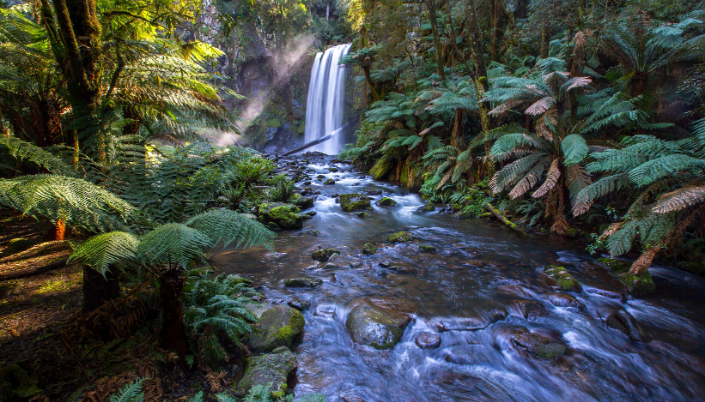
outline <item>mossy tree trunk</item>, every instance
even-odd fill
[[[445,81],[444,66],[442,48],[440,39],[440,35],[438,30],[437,17],[437,11],[436,9],[437,5],[436,0],[425,0],[425,3],[428,8],[433,37],[436,56],[437,66],[439,78],[442,84]]]
[[[475,4],[475,0],[468,0],[465,9],[465,14],[466,24],[472,36],[470,49],[472,54],[472,58],[474,71],[473,82],[475,87],[479,110],[482,133],[484,137],[491,129],[491,123],[489,113],[489,105],[485,102],[480,102],[489,88],[487,77],[487,71],[483,56],[482,43],[482,35],[477,20]],[[488,157],[485,166],[488,176],[493,176],[495,172],[494,165],[490,158],[491,146],[490,142],[485,142],[485,155]]]

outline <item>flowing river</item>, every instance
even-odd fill
[[[260,249],[241,251],[230,248],[218,249],[210,261],[223,271],[250,277],[268,299],[280,304],[294,299],[311,301],[311,307],[303,313],[306,321],[302,342],[294,349],[299,364],[295,394],[315,392],[328,396],[328,402],[421,401],[691,401],[705,400],[705,278],[669,268],[651,267],[658,292],[641,300],[626,296],[625,288],[574,242],[558,237],[533,235],[521,237],[499,223],[475,219],[457,220],[444,211],[416,212],[424,204],[420,197],[395,184],[376,181],[347,164],[331,162],[332,157],[308,155],[279,160],[282,172],[302,170],[312,178],[310,186],[317,194],[313,218],[304,222],[303,230],[279,232],[275,244],[276,256]],[[394,349],[380,350],[354,343],[345,326],[351,303],[362,299],[412,314],[412,320]],[[583,286],[581,293],[573,292],[578,307],[556,307],[554,288],[540,278],[539,271],[549,264],[564,266]],[[518,347],[511,337],[526,330],[556,339],[568,347],[564,355],[554,360],[540,360]],[[373,206],[366,217],[342,210],[334,195],[367,191],[382,193],[371,198],[390,197],[399,203],[391,207]],[[650,338],[650,342],[636,342],[605,324],[606,316],[621,307],[636,318]],[[325,269],[310,256],[318,247],[334,247],[342,252],[334,268]],[[314,289],[286,288],[284,279],[303,276],[321,278],[324,284]],[[421,349],[414,341],[421,332],[439,335],[441,342],[438,348]],[[415,239],[408,243],[388,244],[387,235],[402,230],[410,231]],[[379,248],[375,255],[363,255],[360,248],[369,241]],[[438,253],[419,253],[419,244],[436,246]],[[467,325],[480,319],[489,324],[477,329]],[[335,185],[324,185],[316,176],[335,179]],[[395,271],[383,266],[395,265]]]

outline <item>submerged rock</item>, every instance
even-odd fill
[[[246,393],[254,386],[261,385],[265,386],[270,384],[271,399],[276,399],[284,397],[289,385],[295,374],[297,367],[296,357],[290,350],[284,350],[280,353],[251,357],[246,360],[246,367],[244,375],[237,385],[238,392]]]
[[[251,335],[250,342],[252,349],[259,352],[268,352],[280,346],[284,346],[291,347],[294,341],[301,333],[305,324],[304,316],[299,311],[287,306],[281,305],[277,305],[263,313],[260,319],[260,327],[254,330]]]
[[[308,310],[311,306],[311,302],[307,300],[297,299],[293,299],[289,301],[286,304],[293,308],[300,311],[304,311]]]
[[[559,341],[549,337],[534,333],[528,332],[524,332],[516,335],[512,338],[514,344],[538,358],[545,360],[552,360],[557,358],[564,354],[567,348],[566,345]]]
[[[273,224],[280,228],[287,229],[297,229],[303,227],[303,217],[300,212],[300,208],[294,205],[284,203],[275,202],[271,203],[265,203],[260,205],[257,211],[261,222],[268,225]]]
[[[372,255],[376,253],[377,249],[377,247],[370,243],[367,243],[363,245],[362,250],[363,254],[368,255]]]
[[[626,285],[632,295],[639,297],[647,295],[655,292],[655,285],[652,276],[648,271],[638,275],[634,275],[629,273],[631,266],[631,262],[616,260],[608,258],[601,258],[597,260],[607,267],[616,278],[625,285]]]
[[[552,265],[550,265],[543,270],[543,274],[555,282],[559,289],[565,291],[574,291],[578,292],[582,290],[580,283],[571,276],[564,267]]]
[[[555,306],[564,307],[573,307],[581,309],[585,307],[585,305],[573,296],[569,294],[556,292],[546,294],[547,299]]]
[[[424,253],[435,253],[438,251],[436,247],[431,245],[419,245],[419,252]]]
[[[293,278],[284,280],[284,285],[288,287],[295,287],[302,288],[300,287],[314,288],[322,284],[322,280],[318,278],[302,277]]]
[[[366,210],[371,208],[370,200],[367,196],[357,193],[353,193],[351,194],[340,194],[339,197],[341,207],[344,211],[348,212]]]
[[[331,178],[327,179],[324,183],[324,185],[334,185],[336,182],[332,179]]]
[[[648,342],[649,338],[645,333],[643,329],[635,318],[625,310],[620,308],[607,317],[606,322],[607,326],[619,330],[629,337],[632,341],[641,342]]]
[[[376,203],[379,206],[394,206],[398,203],[396,201],[388,197],[385,197],[381,199]]]
[[[415,337],[415,342],[419,347],[423,349],[438,348],[441,343],[441,338],[436,334],[429,332],[422,332]]]
[[[348,315],[346,321],[346,328],[354,342],[363,345],[371,346],[377,349],[391,349],[399,342],[406,327],[411,320],[410,316],[395,310],[385,309],[366,303],[361,303],[352,309]]]
[[[392,243],[403,242],[407,242],[412,240],[413,239],[413,235],[409,232],[405,231],[401,231],[388,236],[387,240]]]
[[[339,251],[333,248],[327,248],[325,249],[321,248],[312,253],[312,258],[315,260],[325,262],[329,260],[329,258],[335,254],[339,254]]]

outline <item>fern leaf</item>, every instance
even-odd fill
[[[533,198],[540,198],[542,197],[555,187],[561,174],[560,169],[560,160],[557,158],[552,161],[545,181],[532,195]]]
[[[95,236],[86,241],[71,254],[68,263],[77,262],[85,264],[104,275],[109,271],[109,267],[115,264],[130,261],[135,261],[139,240],[135,235],[124,232],[110,232]]]
[[[589,185],[580,191],[575,197],[573,204],[573,215],[578,216],[588,211],[596,199],[625,187],[629,185],[628,174],[625,173],[605,177]]]
[[[169,223],[160,226],[145,235],[142,239],[138,246],[137,255],[139,259],[151,265],[158,265],[170,263],[178,263],[183,269],[188,269],[191,262],[203,258],[206,249],[215,245],[211,238],[198,230],[183,224]]]
[[[585,139],[580,135],[576,134],[572,134],[565,137],[561,143],[561,147],[564,155],[564,161],[565,165],[571,165],[579,163],[587,156],[589,149]]]
[[[652,209],[653,212],[659,214],[664,214],[684,209],[705,201],[705,186],[686,186],[675,191],[664,194]]]
[[[225,246],[232,242],[236,242],[236,246],[250,247],[261,244],[271,251],[273,250],[272,240],[276,235],[260,223],[231,210],[226,210],[214,209],[191,218],[185,222],[185,225],[196,229],[210,238],[214,245],[223,240]]]
[[[533,167],[515,186],[510,192],[508,196],[512,199],[515,199],[529,191],[529,190],[535,186],[542,174],[547,164],[545,159],[544,159]]]
[[[144,402],[144,394],[142,391],[142,383],[144,379],[139,378],[131,383],[120,389],[117,394],[110,397],[110,402]]]
[[[701,172],[705,167],[705,159],[701,159],[681,154],[668,155],[648,161],[633,169],[629,173],[629,177],[631,181],[639,186],[648,185],[660,179],[671,175],[679,171],[691,169]]]

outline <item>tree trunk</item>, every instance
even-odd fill
[[[514,14],[516,19],[526,19],[528,14],[528,10],[529,0],[518,0],[516,9],[515,10],[515,14]]]
[[[461,132],[463,117],[463,109],[458,108],[455,112],[455,116],[453,129],[451,137],[450,145],[454,147],[460,152],[462,147]]]
[[[371,79],[370,70],[370,66],[366,66],[362,65],[363,72],[369,85],[373,96],[373,101],[379,101],[380,99],[379,95]]]
[[[544,19],[542,26],[541,35],[541,39],[540,56],[543,60],[548,57],[549,51],[550,40],[548,22]]]
[[[53,240],[58,241],[60,241],[65,240],[65,236],[66,226],[65,221],[61,219],[59,219],[56,223],[53,233]]]
[[[434,42],[439,78],[442,84],[445,80],[444,67],[441,43],[437,24],[436,1],[434,0],[426,0],[426,4],[428,8]]]
[[[162,347],[167,350],[173,351],[177,354],[179,359],[177,363],[182,369],[186,370],[187,338],[183,321],[183,296],[184,280],[181,269],[167,269],[160,277],[160,295],[162,307],[162,327],[160,331],[160,342]]]
[[[487,77],[487,72],[482,49],[482,37],[477,20],[475,4],[475,0],[468,0],[465,9],[465,14],[466,24],[472,36],[470,49],[472,54],[474,73],[473,81],[475,86],[479,109],[482,133],[484,137],[491,129],[491,123],[489,115],[489,105],[485,102],[480,102],[486,92],[489,88]],[[486,169],[489,176],[493,176],[495,171],[494,165],[489,157],[491,148],[489,143],[485,141]]]
[[[644,94],[646,91],[648,80],[648,74],[644,72],[635,72],[632,78],[631,85],[631,90],[630,94],[633,98]]]
[[[84,265],[83,270],[83,283],[82,288],[83,296],[82,311],[89,312],[101,307],[104,303],[119,297],[120,289],[118,277],[115,273],[108,272],[105,277],[97,271]]]

